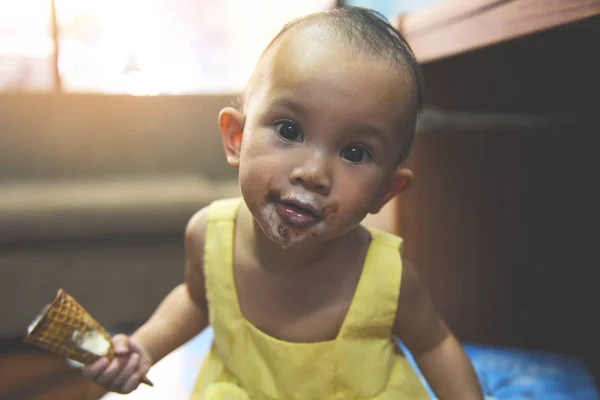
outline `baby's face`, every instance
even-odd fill
[[[392,174],[401,151],[407,140],[407,132],[403,132],[413,100],[410,78],[389,63],[355,51],[335,39],[327,38],[320,27],[309,27],[283,37],[259,68],[263,68],[247,104],[239,167],[241,191],[249,208],[262,229],[270,239],[285,247],[331,239],[352,230],[375,207]]]

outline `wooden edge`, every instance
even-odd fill
[[[400,17],[397,22],[397,28],[405,37],[412,48],[418,61],[424,63],[433,61],[534,33],[594,16],[600,15],[600,0],[558,0],[550,2],[538,0],[486,1],[481,0],[467,6],[460,1],[448,1],[435,8],[408,14]],[[454,10],[449,6],[456,5]]]

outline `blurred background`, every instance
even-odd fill
[[[264,0],[246,2],[235,0],[225,0],[218,3],[206,0],[105,0],[24,0],[17,2],[3,0],[0,5],[0,91],[50,92],[56,90],[66,93],[130,94],[134,95],[238,93],[243,89],[257,59],[265,45],[279,30],[283,23],[307,13],[332,7],[337,2],[329,0],[286,1]],[[433,4],[436,0],[412,1],[347,1],[346,4],[373,8],[390,17]]]
[[[183,233],[187,220],[196,210],[219,198],[238,195],[236,171],[226,166],[216,122],[219,110],[240,96],[263,48],[286,22],[309,13],[345,5],[369,7],[380,11],[406,36],[423,68],[425,109],[409,164],[417,177],[411,190],[365,221],[368,225],[403,235],[406,255],[414,262],[440,311],[461,340],[480,345],[566,355],[577,360],[544,360],[542,367],[576,366],[566,374],[572,393],[555,399],[598,399],[589,378],[600,376],[597,330],[592,322],[600,295],[589,275],[596,265],[593,191],[597,170],[594,164],[600,64],[596,55],[600,33],[600,0],[558,0],[547,3],[533,0],[369,0],[358,1],[309,0],[0,0],[0,399],[98,399],[104,394],[61,360],[21,344],[27,325],[62,287],[112,332],[129,331],[147,318],[161,299],[183,279]],[[206,333],[183,351],[178,352],[153,371],[157,388],[140,390],[138,398],[185,398],[209,339]],[[497,398],[501,396],[508,375],[487,389]],[[518,360],[532,371],[548,371]]]

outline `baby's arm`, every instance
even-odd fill
[[[194,216],[188,224],[185,235],[186,260],[185,265],[185,283],[178,286],[164,299],[148,321],[133,334],[133,338],[146,349],[155,363],[171,352],[185,343],[205,329],[208,324],[208,314],[205,293],[203,264],[204,250],[204,235],[206,231],[207,219],[207,212],[204,208]]]
[[[483,395],[473,368],[461,346],[437,313],[431,299],[420,281],[416,272],[410,263],[403,261],[402,281],[397,312],[393,333],[400,338],[411,352],[425,378],[437,396],[441,400],[459,399],[463,400],[478,399],[483,399]]]
[[[148,321],[141,326],[131,337],[117,335],[112,339],[117,356],[110,362],[104,357],[93,364],[84,368],[84,374],[108,390],[127,394],[136,388],[150,367],[172,351],[179,347],[206,328],[208,319],[204,285],[203,260],[204,238],[207,222],[206,211],[200,210],[190,221],[186,229],[185,242],[186,251],[185,282],[179,285],[164,299]]]

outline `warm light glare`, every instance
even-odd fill
[[[0,26],[3,31],[20,31],[39,34],[49,34],[50,21],[49,18],[51,4],[49,0],[0,0]]]
[[[78,41],[79,37],[61,40],[61,70],[69,78],[65,80],[65,86],[93,90],[99,85],[106,92],[123,92],[135,94],[156,94],[156,88],[150,87],[151,77],[144,71],[143,75],[135,74],[123,74],[128,60],[131,56],[138,56],[156,44],[157,38],[155,33],[160,13],[161,0],[55,0],[58,18],[63,28],[73,26],[79,17],[86,16],[97,24],[100,33],[96,42],[85,46]],[[81,35],[87,33],[83,25]]]
[[[287,21],[312,12],[329,8],[335,3],[330,0],[255,0],[193,0],[54,0],[59,30],[59,68],[64,89],[68,91],[85,91],[145,95],[202,92],[238,92],[243,89],[263,48]],[[26,56],[49,57],[53,50],[50,21],[50,0],[0,0],[0,27],[27,27],[28,35],[4,37],[0,33],[0,54],[22,53]],[[36,39],[30,35],[32,29],[40,34]],[[133,72],[130,67],[132,61],[136,65]]]
[[[125,91],[130,94],[138,96],[149,95],[157,95],[158,91],[154,87],[155,85],[141,72],[129,72],[124,77],[124,83]]]
[[[0,0],[0,54],[4,55],[19,56],[32,56],[43,57],[52,54],[53,46],[51,35],[50,12],[50,4],[49,0]]]

